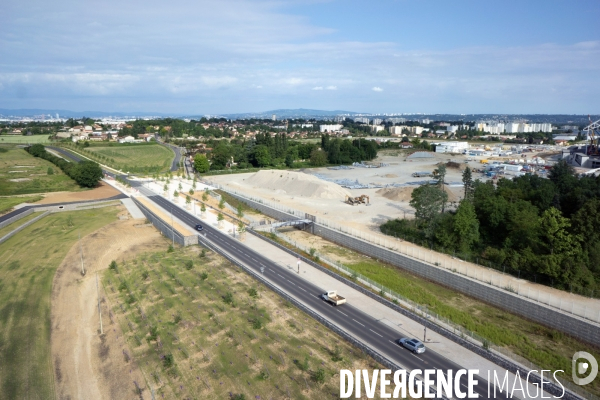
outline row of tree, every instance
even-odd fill
[[[549,171],[549,180],[532,174],[510,179],[500,179],[497,183],[473,181],[469,167],[463,172],[464,197],[456,207],[446,208],[448,198],[443,183],[444,171],[438,171],[438,185],[423,185],[414,190],[410,204],[415,208],[415,220],[400,219],[389,221],[381,226],[382,232],[422,243],[448,253],[454,253],[468,259],[557,287],[578,290],[588,295],[595,290],[600,294],[600,200],[600,178],[588,175],[577,176],[572,168],[562,160]]]
[[[40,144],[35,144],[25,149],[32,155],[36,157],[39,157],[51,162],[57,166],[67,175],[77,182],[80,186],[90,188],[95,187],[102,178],[103,173],[99,165],[92,161],[83,161],[79,163],[71,163],[46,151],[45,147]]]
[[[317,167],[329,164],[351,164],[352,162],[369,161],[377,156],[378,147],[375,142],[363,139],[357,139],[353,140],[336,138],[332,138],[327,134],[322,136],[321,145],[291,140],[283,133],[272,135],[268,132],[257,134],[254,140],[233,139],[229,141],[225,140],[210,140],[205,143],[211,150],[206,154],[197,154],[195,158],[195,166],[198,172],[202,173],[211,170],[222,170],[232,165],[232,159],[240,169],[253,167],[260,168],[272,166],[293,168],[301,160]]]

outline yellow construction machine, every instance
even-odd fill
[[[353,205],[357,205],[364,204],[369,205],[370,200],[369,196],[363,194],[363,195],[356,197],[346,196],[345,202],[348,204]]]

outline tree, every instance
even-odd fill
[[[82,161],[74,167],[74,173],[72,173],[75,180],[78,184],[82,186],[91,188],[96,186],[103,176],[103,172],[99,165],[95,162],[91,161]]]
[[[435,221],[441,210],[443,205],[447,200],[448,195],[435,186],[427,184],[414,189],[411,198],[410,204],[415,210],[415,216],[419,223],[425,226],[425,236],[429,238],[434,234]]]
[[[260,167],[265,167],[271,164],[271,157],[268,146],[262,145],[258,145],[256,146],[255,146],[253,150],[254,150],[253,157],[257,166]]]
[[[169,188],[167,184],[165,184],[163,188],[164,192],[167,192]]]
[[[187,205],[191,204],[191,199],[189,195],[186,195],[186,203]]]
[[[464,171],[462,175],[462,179],[464,186],[464,199],[468,200],[472,200],[473,190],[473,184],[472,173],[471,168],[467,166]]]
[[[177,199],[179,195],[179,193],[176,189],[173,193],[174,198]]]
[[[219,202],[218,206],[220,210],[223,210],[225,207],[225,201],[222,197],[221,200]]]
[[[473,204],[468,200],[462,200],[454,217],[454,231],[459,243],[459,249],[463,252],[468,253],[470,250],[472,245],[478,242],[479,238],[479,222]]]
[[[325,166],[327,163],[327,154],[322,150],[314,149],[316,150],[313,150],[310,156],[310,164],[313,166],[318,167]]]
[[[47,175],[53,175],[54,173],[54,171],[52,167],[48,167],[47,171]]]
[[[194,190],[192,187],[189,191],[189,194],[192,195],[194,194]]]
[[[196,154],[194,157],[194,168],[200,173],[204,173],[208,172],[210,168],[210,164],[208,159],[207,158],[204,154]]]
[[[244,216],[243,209],[241,204],[240,203],[237,207],[237,214],[238,218],[243,218]]]
[[[224,217],[222,213],[218,213],[217,218],[218,221],[223,221],[224,219]]]
[[[206,211],[206,207],[204,203],[202,203],[201,206],[201,212],[205,212]]]
[[[445,193],[445,187],[444,189],[445,182],[445,178],[447,171],[446,172],[446,167],[444,164],[440,164],[437,169],[433,172],[434,177],[437,181],[437,185],[441,191]],[[445,209],[445,204],[447,200],[447,193],[442,203],[442,207],[441,212],[443,213]]]

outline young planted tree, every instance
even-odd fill
[[[194,190],[192,187],[189,191],[189,194],[192,195],[194,194]]]
[[[223,210],[225,206],[225,201],[222,197],[218,205],[218,206],[220,210]]]
[[[237,208],[237,214],[238,218],[243,218],[244,216],[243,209],[240,203]]]

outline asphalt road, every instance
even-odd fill
[[[204,228],[205,238],[258,273],[264,266],[264,274],[271,282],[327,319],[359,340],[397,364],[403,366],[409,370],[420,369],[439,369],[443,371],[456,371],[460,369],[467,369],[439,354],[428,349],[425,353],[416,355],[400,346],[396,341],[402,336],[396,331],[347,303],[337,308],[319,298],[322,293],[336,288],[321,288],[305,280],[290,270],[279,266],[262,255],[255,252],[242,244],[237,240],[204,223],[199,219],[178,207],[174,207],[170,202],[147,189],[139,182],[131,181],[131,185],[136,187],[153,202],[167,210],[172,210],[174,216],[184,223],[193,228],[200,223]],[[489,398],[487,392],[488,382],[478,377],[478,384],[473,390],[483,399]],[[59,148],[50,147],[75,161],[81,161],[78,157]],[[461,380],[461,389],[467,392],[467,379],[465,375]],[[506,396],[498,394],[495,398],[508,399]],[[483,375],[486,371],[480,371]]]
[[[164,142],[157,139],[158,143],[169,148],[175,152],[175,157],[172,163],[171,170],[172,171],[177,171],[179,168],[179,164],[182,156],[181,153],[182,152],[181,148]]]
[[[135,186],[152,201],[166,210],[172,210],[174,216],[192,228],[197,224],[201,224],[204,228],[203,232],[208,240],[258,273],[264,266],[264,275],[273,283],[321,315],[359,340],[387,357],[392,361],[409,369],[440,369],[444,371],[450,370],[467,369],[437,353],[428,349],[425,353],[416,355],[397,344],[397,340],[401,337],[398,332],[361,311],[349,304],[336,307],[320,299],[319,295],[334,288],[320,288],[305,280],[294,272],[279,266],[265,257],[251,250],[233,238],[204,223],[204,222],[178,207],[173,207],[169,201],[142,187],[138,182]],[[488,382],[478,377],[478,384],[474,390],[482,398],[488,398],[487,391]],[[461,379],[462,389],[466,391],[467,378]],[[508,398],[497,394],[497,398]]]

